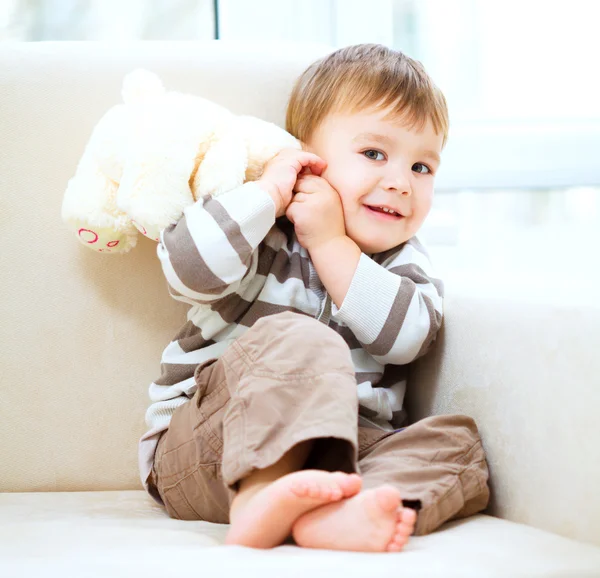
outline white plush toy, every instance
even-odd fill
[[[122,93],[124,102],[113,107],[102,117],[94,129],[73,178],[69,181],[63,200],[62,217],[83,244],[96,251],[111,253],[125,253],[136,245],[138,231],[158,242],[161,230],[178,221],[185,207],[207,195],[219,195],[261,175],[265,163],[282,149],[288,147],[301,148],[300,142],[280,127],[254,117],[235,115],[223,107],[203,98],[165,90],[160,80],[155,74],[139,69],[127,75],[124,80]]]

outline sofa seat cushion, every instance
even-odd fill
[[[0,576],[20,577],[73,576],[97,577],[234,576],[286,577],[329,576],[408,576],[463,577],[600,576],[600,548],[581,543],[533,528],[484,515],[448,524],[432,535],[412,538],[404,552],[396,554],[368,554],[309,550],[287,545],[265,551],[223,545],[227,526],[209,523],[172,520],[142,491],[106,491],[102,492],[30,493],[0,493]]]

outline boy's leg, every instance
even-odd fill
[[[256,470],[248,476],[242,479],[238,484],[238,490],[232,502],[229,514],[232,523],[238,512],[244,509],[244,507],[254,495],[274,481],[290,473],[303,469],[314,444],[312,440],[301,443],[295,446],[286,453],[281,459],[271,466],[263,469]]]
[[[448,521],[466,517],[481,511],[487,507],[490,495],[488,484],[489,473],[481,440],[474,419],[464,415],[439,415],[425,418],[397,432],[382,436],[367,428],[361,428],[359,435],[360,450],[359,461],[365,488],[375,487],[383,483],[391,484],[401,492],[403,505],[417,510],[418,514],[415,529],[415,535],[424,535],[432,532]]]
[[[488,471],[482,446],[474,421],[466,415],[443,415],[426,418],[400,431],[387,433],[367,428],[359,428],[359,463],[363,481],[363,492],[339,504],[327,505],[301,517],[292,530],[298,544],[311,547],[338,547],[342,549],[358,549],[365,541],[360,536],[361,531],[373,532],[374,525],[358,518],[364,511],[363,496],[383,486],[395,488],[402,500],[401,512],[418,511],[414,534],[421,535],[432,532],[447,521],[472,515],[484,509],[489,502]],[[385,549],[389,551],[399,551],[408,538],[399,526],[395,536]],[[330,536],[343,528],[347,537],[332,544]],[[352,520],[359,520],[355,529]],[[407,521],[407,514],[399,514]],[[410,519],[414,521],[415,514],[410,514]]]
[[[264,510],[265,506],[276,502],[269,494],[271,484],[279,499],[286,499],[287,507],[277,514],[283,526],[290,525],[280,542],[286,538],[293,522],[284,518],[295,511],[289,502],[295,500],[296,511],[321,505],[329,501],[355,494],[361,485],[358,477],[319,471],[297,473],[298,480],[286,481],[280,476],[308,466],[321,470],[353,472],[357,466],[357,393],[350,353],[343,339],[331,329],[309,317],[290,313],[284,313],[263,318],[231,345],[218,361],[201,366],[196,373],[198,389],[192,400],[179,408],[172,417],[169,429],[160,441],[155,462],[156,484],[171,516],[186,519],[201,519],[227,523],[232,505],[232,531],[237,530],[237,543],[243,543],[244,525],[268,522],[273,512]],[[254,508],[263,509],[252,517],[248,514]],[[269,529],[263,527],[259,533],[265,537]],[[304,500],[304,506],[298,506],[297,500]]]

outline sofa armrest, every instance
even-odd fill
[[[527,524],[573,538],[600,544],[600,437],[598,416],[600,403],[600,307],[589,298],[585,305],[573,287],[570,299],[561,298],[554,301],[543,295],[486,298],[454,293],[448,288],[444,326],[432,350],[415,364],[410,375],[406,406],[413,421],[434,414],[460,413],[473,416],[478,426],[488,458],[492,496],[488,513],[510,520]]]

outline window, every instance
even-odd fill
[[[221,13],[220,37],[226,40],[247,41],[290,41],[326,43],[336,47],[359,42],[381,42],[403,51],[422,62],[448,99],[451,117],[451,134],[438,179],[438,188],[531,188],[600,184],[600,75],[596,73],[600,51],[600,39],[595,26],[600,19],[600,3],[581,0],[550,2],[543,0],[319,0],[218,0]]]
[[[305,42],[337,47],[360,42],[380,42],[401,50],[421,61],[448,98],[451,120],[451,133],[437,181],[438,189],[480,188],[528,188],[600,185],[600,76],[597,72],[600,41],[595,24],[600,21],[600,2],[579,0],[553,2],[538,0],[127,0],[5,0],[0,3],[0,29],[3,39],[44,40],[209,40],[214,38],[241,43]]]

